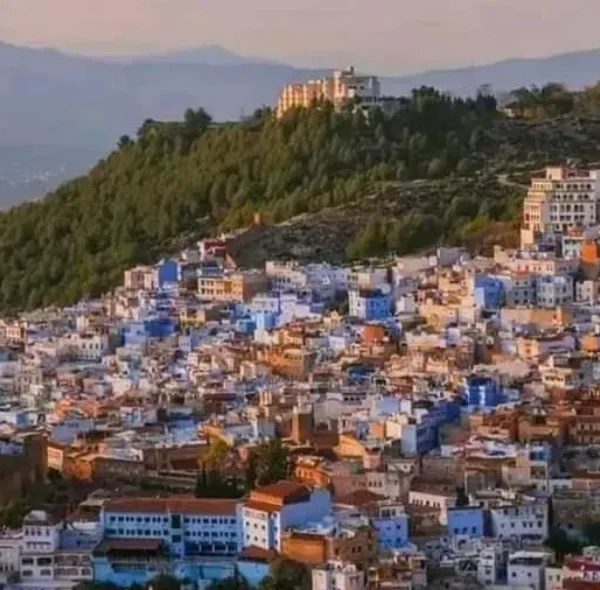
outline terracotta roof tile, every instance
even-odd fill
[[[276,504],[270,504],[265,502],[261,502],[248,500],[244,504],[244,508],[248,508],[256,511],[265,512],[269,513],[276,512],[282,509],[282,505]]]
[[[386,497],[367,490],[356,490],[348,494],[336,498],[336,504],[340,504],[356,506],[361,506],[374,503],[385,499]]]
[[[308,489],[306,485],[300,482],[285,480],[280,480],[282,481],[260,487],[255,490],[258,493],[281,498],[283,500],[287,497],[297,493]]]
[[[274,550],[266,550],[260,547],[255,546],[251,546],[243,549],[240,554],[240,558],[252,561],[266,562],[269,563],[273,561],[278,558],[279,554]]]
[[[230,515],[235,515],[237,500],[233,499],[220,499],[198,498],[191,496],[172,496],[168,498],[152,498],[136,497],[108,500],[104,505],[105,511],[116,512],[133,512],[137,513],[158,512],[170,512],[186,514]]]

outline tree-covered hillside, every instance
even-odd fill
[[[596,124],[591,136],[573,138],[570,131],[556,130],[556,142],[539,141],[537,124],[507,121],[497,112],[495,99],[484,94],[472,99],[451,98],[424,87],[403,100],[400,110],[389,119],[376,109],[366,117],[359,112],[334,113],[329,104],[291,112],[278,121],[268,110],[260,110],[244,122],[214,125],[203,109],[187,111],[182,122],[162,123],[146,120],[134,138],[121,137],[117,149],[85,176],[67,183],[40,202],[20,206],[0,215],[0,309],[10,309],[71,302],[85,295],[99,295],[119,282],[123,269],[139,262],[150,262],[188,240],[221,227],[237,227],[248,223],[255,211],[268,212],[274,223],[305,213],[344,208],[365,199],[393,193],[395,186],[413,179],[448,180],[456,176],[475,177],[486,171],[491,174],[531,154],[531,167],[562,154],[570,145],[588,159],[594,155],[600,132]],[[459,194],[452,200],[447,190],[443,200],[429,194],[427,203],[402,201],[402,206],[394,209],[395,219],[385,219],[386,234],[376,245],[371,234],[381,233],[381,224],[356,237],[348,254],[358,256],[390,247],[402,251],[459,236],[464,226],[478,217],[480,225],[505,216],[508,200],[497,193]],[[414,218],[415,210],[424,207],[426,218]]]

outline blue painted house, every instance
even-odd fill
[[[152,338],[166,338],[174,334],[177,329],[177,319],[166,317],[157,317],[144,320],[143,324],[147,335]]]
[[[380,549],[385,550],[405,548],[409,541],[409,517],[402,506],[390,505],[380,505],[377,516],[372,519],[373,525],[377,531],[377,537]]]
[[[472,291],[472,295],[475,302],[478,306],[484,309],[493,310],[498,309],[504,305],[505,295],[505,290],[503,281],[498,277],[484,274],[480,274],[472,278],[470,287]]]
[[[161,288],[170,283],[176,283],[179,279],[179,265],[176,259],[165,259],[158,263],[156,267],[157,273],[157,278],[158,286]]]
[[[472,375],[464,379],[463,386],[463,397],[467,404],[471,408],[493,408],[506,401],[506,398],[499,383],[493,378],[489,376],[484,376]]]
[[[160,573],[169,573],[181,579],[185,578],[195,581],[221,579],[231,576],[235,570],[235,557],[240,550],[242,538],[239,504],[236,500],[184,498],[162,498],[139,497],[110,500],[105,503],[100,516],[105,535],[99,546],[94,549],[93,560],[96,581],[113,583],[127,588],[135,583],[144,584]]]
[[[349,315],[366,321],[372,321],[383,320],[387,318],[391,315],[392,304],[390,295],[385,293],[379,289],[371,290],[354,290],[349,292]]]
[[[448,529],[448,535],[455,536],[466,535],[473,538],[480,538],[484,536],[484,511],[482,507],[476,506],[464,506],[462,507],[451,507],[447,509]]]

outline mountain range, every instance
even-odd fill
[[[262,105],[275,103],[279,88],[286,83],[324,74],[324,70],[304,69],[259,58],[245,57],[214,45],[187,50],[146,56],[103,58],[69,54],[57,50],[22,47],[0,43],[0,206],[41,194],[67,177],[81,172],[109,149],[121,135],[134,132],[145,118],[176,119],[186,108],[202,106],[217,120],[236,119]],[[393,77],[381,77],[383,91],[390,95],[405,94],[415,87],[427,85],[461,94],[473,93],[482,84],[490,84],[497,91],[552,81],[562,82],[571,87],[579,87],[593,83],[600,77],[600,49],[536,59],[513,59],[493,64]]]

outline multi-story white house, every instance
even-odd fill
[[[548,276],[536,276],[536,299],[538,307],[553,308],[568,305],[572,303],[574,298],[574,290],[573,277],[569,275],[552,275]]]
[[[0,536],[0,587],[5,584],[18,575],[20,567],[20,559],[22,536],[21,531],[11,531]]]
[[[536,298],[536,288],[535,275],[525,272],[517,272],[497,276],[504,285],[505,305],[508,307],[526,306],[535,304]]]
[[[271,288],[276,291],[308,291],[322,298],[330,298],[338,291],[342,291],[348,289],[348,270],[343,267],[334,266],[327,263],[302,265],[296,262],[266,261],[265,271],[270,283]]]
[[[364,590],[364,573],[358,570],[355,564],[339,562],[329,562],[321,566],[312,569],[312,590]]]
[[[109,349],[109,340],[107,334],[90,333],[71,333],[61,339],[60,344],[67,354],[81,361],[100,362]]]
[[[243,547],[255,546],[265,550],[275,549],[281,551],[281,533],[288,527],[301,525],[320,519],[331,512],[332,508],[331,493],[326,489],[312,489],[301,483],[290,481],[279,481],[279,482],[252,490],[249,496],[242,504],[242,519]]]
[[[280,118],[291,108],[303,107],[308,108],[315,101],[326,100],[332,102],[335,108],[340,108],[350,100],[357,99],[367,101],[371,106],[381,103],[380,91],[380,82],[376,76],[358,74],[353,66],[349,66],[348,68],[334,71],[330,76],[285,85],[280,92],[277,104],[277,114]]]
[[[45,511],[32,511],[25,518],[23,522],[18,572],[20,581],[15,587],[36,590],[69,590],[81,582],[88,581],[93,578],[93,573],[91,557],[91,546],[77,548],[61,545],[62,532],[64,531],[64,522],[55,519]],[[90,537],[96,542],[100,539],[91,531]]]
[[[168,498],[128,498],[106,501],[101,514],[101,520],[104,528],[105,538],[128,539],[159,539],[165,544],[173,555],[182,556],[210,555],[219,556],[235,555],[240,547],[240,531],[236,500],[208,499],[172,496]]]
[[[550,562],[552,555],[544,551],[517,551],[509,555],[507,567],[507,584],[513,587],[526,587],[532,590],[544,590],[545,586],[545,567]]]
[[[540,237],[563,233],[573,229],[584,229],[598,223],[600,210],[599,205],[600,195],[599,174],[598,170],[583,170],[562,167],[546,168],[544,177],[533,179],[523,206],[523,220],[521,232],[521,242],[523,247],[531,246],[537,242]]]
[[[492,544],[483,547],[479,553],[479,558],[477,561],[477,580],[485,587],[491,587],[498,581],[499,573],[506,561],[505,561],[502,548],[500,544]]]
[[[501,539],[514,539],[519,540],[542,541],[548,537],[548,504],[543,500],[525,503],[513,503],[490,507],[490,524],[492,536]]]

